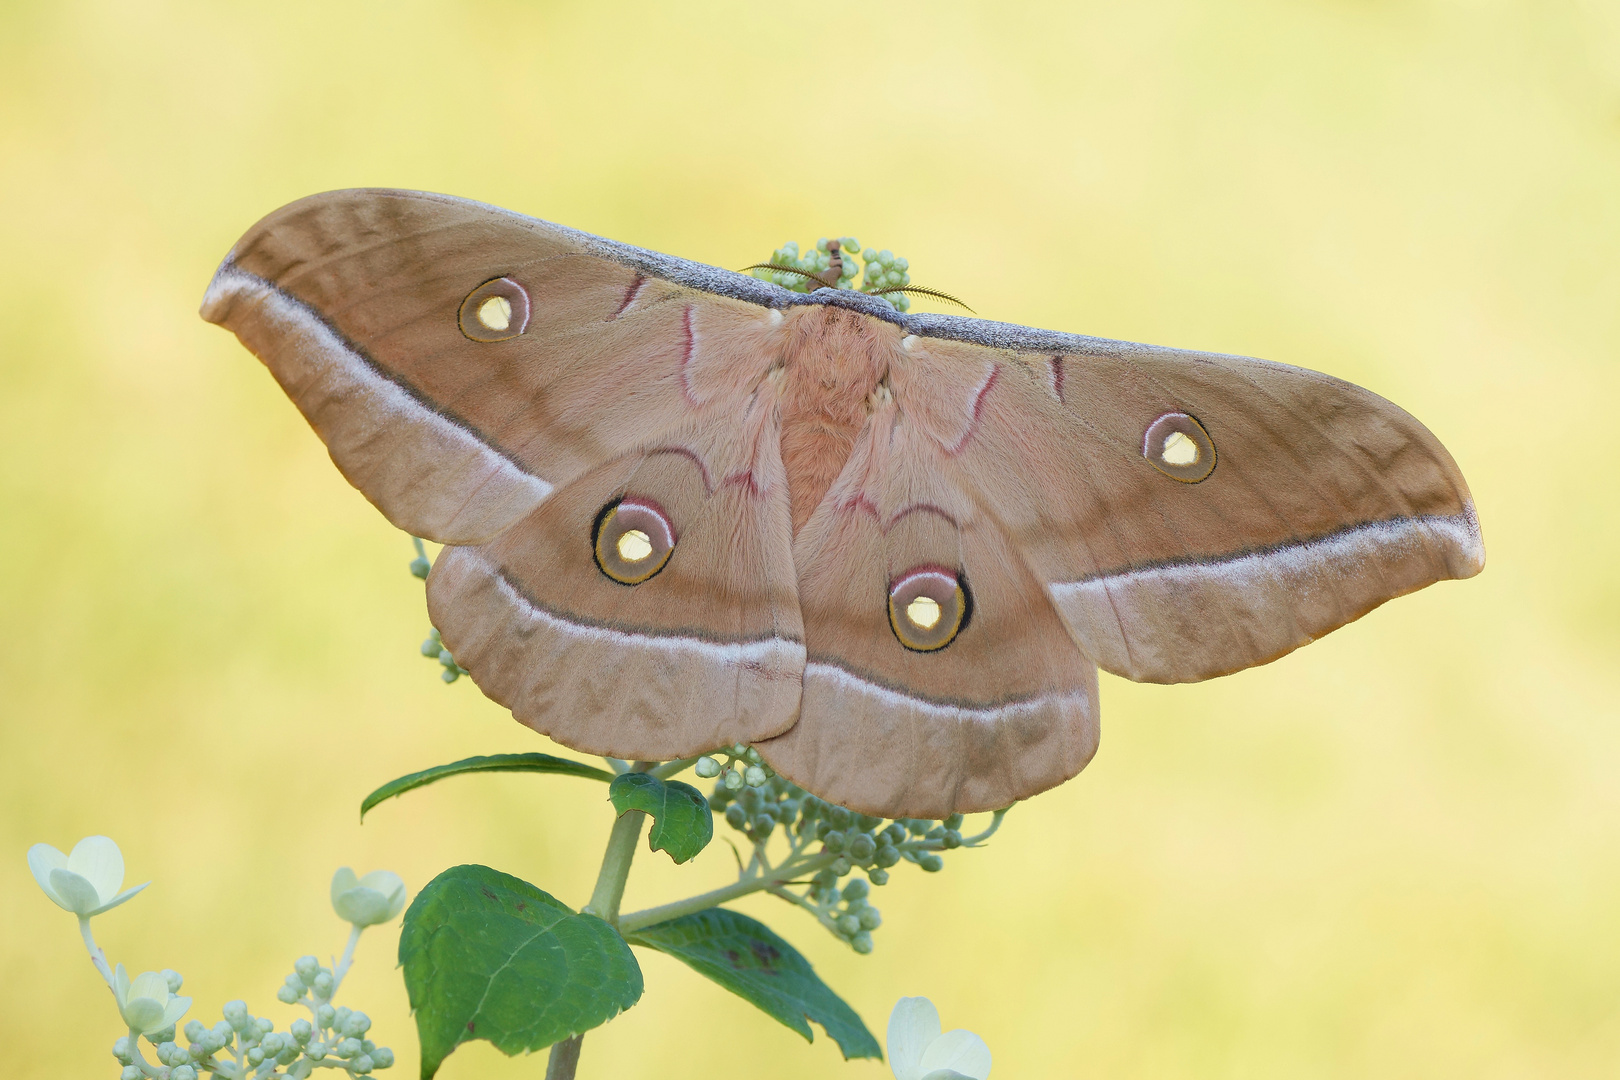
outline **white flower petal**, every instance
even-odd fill
[[[94,885],[82,876],[67,868],[57,868],[50,871],[50,884],[53,896],[61,906],[81,916],[87,915],[100,905],[100,898]]]
[[[129,998],[122,1009],[122,1015],[127,1025],[142,1034],[163,1029],[164,1005],[153,998],[136,995]]]
[[[980,1078],[971,1077],[950,1069],[939,1069],[925,1075],[921,1080],[980,1080]]]
[[[970,1077],[974,1080],[987,1080],[991,1069],[991,1054],[986,1044],[978,1035],[964,1029],[955,1029],[936,1038],[927,1046],[922,1055],[920,1066],[925,1075],[942,1070],[951,1071]]]
[[[29,848],[27,855],[28,865],[36,881],[49,898],[60,906],[70,910],[69,905],[65,904],[52,887],[49,878],[50,872],[55,869],[66,868],[67,856],[49,844],[39,843]]]
[[[352,888],[335,899],[334,908],[341,918],[361,927],[371,926],[386,921],[391,917],[388,897],[376,890],[364,886]]]
[[[159,1027],[166,1028],[175,1024],[189,1009],[193,998],[187,997],[173,996],[169,1001],[163,1013],[162,1020]]]
[[[91,883],[98,895],[98,904],[112,898],[120,891],[125,873],[124,861],[118,845],[108,837],[98,835],[80,839],[68,857],[67,868],[83,877]]]
[[[128,995],[130,980],[125,966],[121,962],[116,965],[114,976],[114,988],[115,998],[121,1009]]]
[[[926,1047],[940,1035],[942,1027],[937,1010],[927,997],[906,997],[900,999],[892,1010],[887,1033],[889,1063],[897,1080],[922,1080],[921,1058]]]
[[[130,983],[127,993],[127,999],[150,998],[157,1001],[161,1008],[167,1001],[170,996],[167,980],[159,972],[149,971],[136,976]]]
[[[387,915],[376,921],[383,922],[389,921],[403,909],[406,896],[405,886],[402,877],[390,871],[379,870],[370,872],[359,879],[359,885],[376,891],[387,899]]]
[[[150,885],[151,881],[124,891],[87,914],[92,916],[99,915],[124,903]]]
[[[331,885],[330,894],[331,901],[335,909],[341,895],[359,886],[359,879],[352,869],[348,867],[343,867],[334,873]]]

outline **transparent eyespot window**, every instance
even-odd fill
[[[608,504],[599,512],[594,525],[593,545],[597,566],[609,578],[623,585],[637,585],[651,578],[665,567],[676,545],[676,534],[671,520],[658,504],[648,499],[626,497]]]
[[[888,611],[891,628],[902,645],[912,651],[929,652],[944,648],[955,640],[966,623],[971,610],[971,597],[960,573],[939,566],[925,565],[910,570],[895,580],[889,588]]]
[[[502,277],[486,282],[467,295],[459,309],[458,320],[461,331],[469,339],[480,342],[494,342],[508,340],[524,333],[528,326],[531,310],[529,297],[525,289],[510,278]]]
[[[1216,454],[1213,442],[1201,423],[1192,416],[1182,413],[1168,413],[1157,418],[1145,431],[1142,452],[1145,459],[1163,474],[1185,483],[1197,483],[1207,478],[1215,468]]]

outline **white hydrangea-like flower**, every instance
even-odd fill
[[[888,1056],[895,1080],[989,1080],[992,1060],[988,1047],[979,1036],[962,1028],[943,1033],[938,1011],[926,997],[906,997],[899,1000],[892,1011],[888,1027]]]
[[[165,974],[150,971],[142,973],[131,980],[123,965],[119,964],[115,970],[113,990],[121,1014],[130,1028],[143,1035],[161,1031],[174,1025],[190,1007],[192,998],[173,995],[169,979]]]
[[[388,922],[398,915],[404,906],[406,898],[405,884],[400,876],[389,871],[378,870],[359,877],[347,866],[335,872],[331,887],[331,899],[333,907],[339,917],[361,928]]]
[[[27,853],[28,864],[42,890],[57,905],[83,918],[100,914],[125,902],[146,887],[148,883],[120,892],[125,872],[123,857],[116,843],[106,836],[91,836],[80,840],[68,855],[48,844],[35,844]]]

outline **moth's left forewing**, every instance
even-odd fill
[[[1111,671],[1142,681],[1193,681],[1269,661],[1359,616],[1386,600],[1442,579],[1471,576],[1484,560],[1468,486],[1443,446],[1418,421],[1375,394],[1314,372],[1249,359],[1102,342],[1093,351],[996,353],[1002,376],[978,409],[974,431],[949,466],[1007,528],[1084,650]],[[921,339],[917,373],[983,363],[992,351],[971,343]]]

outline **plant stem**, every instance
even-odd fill
[[[340,960],[336,964],[333,971],[333,986],[332,991],[327,1000],[335,996],[345,976],[352,965],[354,953],[362,932],[362,927],[358,925],[352,925],[351,932],[345,949]]]
[[[78,920],[81,934],[93,964],[108,986],[116,994],[113,973],[102,951],[94,940],[90,925],[90,918],[81,915]]]
[[[761,875],[742,878],[730,885],[679,901],[632,913],[621,918],[617,924],[621,933],[628,934],[657,923],[710,908],[730,900],[759,891],[771,890],[783,883],[807,873],[814,873],[834,862],[838,856],[829,853],[822,853],[796,859],[789,859]]]
[[[573,1080],[580,1056],[583,1035],[577,1035],[553,1045],[551,1049],[545,1080]]]
[[[615,821],[604,854],[601,870],[591,898],[582,910],[597,915],[616,929],[624,890],[646,815],[640,811],[627,811]],[[580,1055],[583,1035],[577,1035],[552,1045],[545,1080],[573,1080]],[[657,764],[653,762],[638,762],[632,767],[633,771],[649,771]]]

